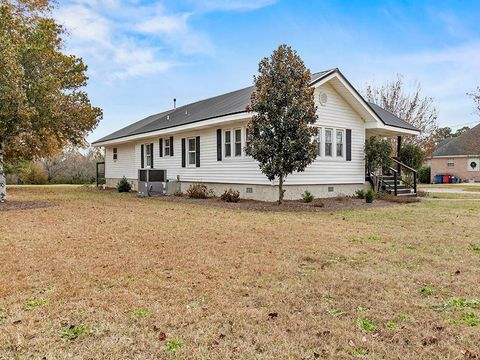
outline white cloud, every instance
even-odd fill
[[[268,6],[273,5],[277,0],[205,0],[201,2],[195,1],[198,6],[198,10],[209,11],[213,11],[217,10],[224,11],[249,11],[254,10]]]

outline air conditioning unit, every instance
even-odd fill
[[[139,178],[138,187],[138,192],[140,196],[164,195],[166,191],[167,183],[167,171],[158,169],[138,169],[138,180]]]

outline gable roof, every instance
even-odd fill
[[[114,140],[134,135],[138,135],[188,124],[229,115],[239,114],[245,112],[247,105],[249,105],[254,86],[250,86],[245,88],[185,105],[150,116],[134,123],[93,142],[93,144]],[[411,130],[419,131],[416,128],[387,111],[374,104],[365,102],[369,106],[385,125]],[[315,73],[311,77],[311,84],[315,83],[335,72],[339,72],[338,68]]]
[[[435,150],[432,155],[433,157],[440,156],[447,156],[470,155],[480,155],[480,123],[474,127],[466,132],[457,137],[452,138],[448,141],[441,141]]]

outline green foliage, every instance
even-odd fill
[[[432,295],[434,291],[433,288],[426,286],[425,286],[421,288],[420,287],[419,292],[423,295]]]
[[[425,154],[423,150],[419,146],[415,144],[408,143],[403,145],[402,146],[398,157],[399,161],[410,167],[414,169],[419,169],[422,165],[425,158]]]
[[[365,194],[365,199],[366,203],[372,203],[374,199],[375,195],[374,191],[371,189],[369,189]]]
[[[357,198],[362,199],[364,199],[366,193],[364,189],[357,189],[355,193]]]
[[[392,147],[391,142],[387,140],[373,136],[366,140],[365,145],[365,158],[367,169],[370,174],[374,174],[383,170],[383,168],[390,166],[391,162]],[[377,181],[374,185],[374,190],[378,192],[380,183]]]
[[[302,199],[305,203],[309,203],[313,201],[314,199],[314,195],[307,190],[305,190],[305,191],[302,195]]]
[[[45,170],[40,164],[31,162],[28,166],[24,167],[20,173],[19,172],[19,177],[20,183],[25,184],[29,184],[42,185],[48,183],[48,176]]]
[[[0,77],[2,88],[0,92],[0,138],[3,142],[6,160],[29,159],[53,155],[66,146],[84,146],[86,134],[95,128],[102,116],[102,110],[92,106],[84,89],[88,79],[86,74],[87,68],[81,58],[63,53],[65,46],[64,39],[65,29],[56,22],[51,11],[51,1],[28,1],[25,7],[25,1],[2,1],[0,7]]]
[[[479,254],[480,254],[480,244],[471,244],[470,246],[472,250],[473,251]]]
[[[46,305],[50,302],[49,301],[48,299],[34,299],[26,301],[23,305],[23,308],[26,310],[32,310],[39,307]]]
[[[464,312],[460,315],[459,319],[451,319],[447,322],[454,324],[462,324],[473,327],[478,326],[480,323],[480,318],[473,312]]]
[[[311,140],[318,132],[317,127],[312,126],[317,118],[314,97],[314,90],[310,85],[311,73],[305,66],[300,56],[287,45],[280,45],[269,58],[262,59],[259,65],[259,75],[254,77],[255,89],[251,96],[251,103],[246,110],[254,113],[248,125],[248,144],[246,148],[246,153],[258,161],[261,171],[272,181],[277,178],[279,182],[279,204],[283,201],[284,192],[283,183],[286,177],[293,172],[302,172],[316,157],[316,147]]]
[[[122,193],[123,192],[130,192],[131,190],[131,186],[126,177],[125,176],[121,179],[120,179],[117,185],[117,188],[118,192]]]
[[[392,320],[390,320],[385,323],[385,326],[390,329],[394,329],[398,328],[398,323]]]
[[[361,329],[366,332],[375,332],[377,329],[377,327],[374,322],[370,320],[367,318],[358,318],[357,321],[357,326]]]
[[[182,341],[175,339],[174,339],[166,342],[164,349],[167,352],[175,352],[180,349],[184,345]]]
[[[208,198],[212,195],[211,191],[209,191],[206,185],[197,183],[195,183],[190,185],[186,191],[186,194],[188,198],[200,199],[204,199]]]
[[[61,333],[61,337],[65,339],[72,340],[76,338],[86,334],[89,332],[89,328],[86,326],[81,324],[79,325],[72,325],[70,326]]]
[[[148,311],[144,309],[137,309],[132,312],[132,316],[136,318],[147,318],[151,316],[151,313]]]
[[[236,203],[238,202],[240,198],[240,194],[239,191],[234,190],[230,188],[229,189],[224,191],[224,192],[220,197],[222,201]]]
[[[428,184],[431,182],[431,167],[429,166],[423,166],[418,169],[418,174],[417,172],[418,177],[418,181],[421,183]]]

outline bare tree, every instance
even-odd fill
[[[479,113],[480,115],[480,86],[477,88],[475,93],[467,93],[467,95],[471,96],[473,99],[475,103],[475,106],[478,114]]]
[[[415,137],[411,137],[405,138],[405,142],[419,145],[426,154],[431,154],[435,146],[437,138],[438,124],[437,120],[438,112],[432,97],[423,96],[420,83],[416,82],[412,88],[411,92],[407,90],[403,80],[403,76],[399,74],[393,81],[389,81],[379,87],[372,85],[367,85],[364,95],[367,100],[378,105],[421,130],[421,134]]]

